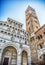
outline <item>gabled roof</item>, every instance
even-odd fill
[[[35,33],[36,33],[40,30],[45,27],[45,23],[43,26],[38,29]]]

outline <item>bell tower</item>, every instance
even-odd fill
[[[35,33],[40,27],[39,20],[38,20],[35,10],[31,7],[29,5],[25,12],[26,18],[26,30],[29,34],[29,43],[31,51],[31,57],[32,63],[36,63],[34,65],[38,63],[38,59],[37,50],[37,46],[36,42],[37,44]]]
[[[25,12],[26,16],[26,31],[29,32],[30,32],[30,34],[33,32],[37,31],[40,27],[39,20],[38,20],[35,10],[31,7],[29,5]]]

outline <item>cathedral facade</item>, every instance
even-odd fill
[[[23,24],[16,21],[12,19],[8,18],[6,22],[4,22],[0,21],[0,64],[3,65],[28,65],[26,64],[31,65],[31,61],[30,48],[28,41],[28,35],[29,37],[28,33],[29,32],[27,32],[23,29],[22,28]]]
[[[0,65],[45,65],[45,23],[41,28],[40,25],[37,15],[36,14],[35,8],[34,10],[32,7],[28,6],[28,7],[25,12],[26,20],[26,31],[22,28],[23,26],[23,24],[10,18],[7,18],[7,21],[0,21]]]

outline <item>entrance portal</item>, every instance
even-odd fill
[[[4,58],[4,60],[3,65],[8,65],[9,59],[10,58]]]
[[[6,47],[3,51],[2,60],[2,65],[17,65],[17,53],[16,49],[10,46]]]

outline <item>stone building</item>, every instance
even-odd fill
[[[26,30],[29,34],[29,41],[30,39],[29,44],[31,51],[31,59],[32,63],[33,63],[37,64],[38,62],[38,57],[37,50],[36,37],[35,33],[40,27],[39,20],[38,20],[35,10],[31,7],[29,5],[25,12],[26,18]]]
[[[28,40],[28,36],[29,36],[28,32],[26,32],[23,28],[22,30],[23,24],[10,18],[8,18],[7,21],[3,22],[4,21],[0,21],[0,65],[31,65],[31,61],[30,48]]]
[[[35,9],[34,9],[31,7],[29,5],[25,12],[26,20],[26,31],[22,28],[23,26],[23,24],[10,18],[7,18],[7,21],[3,22],[4,21],[0,21],[0,64],[3,65],[31,65],[32,62],[32,65],[45,65],[44,61],[45,63],[45,23],[41,28],[40,26],[38,18],[36,14]]]
[[[31,7],[29,5],[25,12],[26,18],[26,30],[29,34],[29,44],[31,51],[31,63],[34,65],[41,65],[40,63],[42,63],[42,65],[43,65],[43,64],[45,65],[45,63],[44,63],[45,61],[45,23],[41,28],[40,25],[38,18],[36,14],[35,9],[34,9]]]
[[[41,27],[39,28],[41,29],[39,29],[35,32],[37,40],[37,47],[38,51],[37,49],[38,53],[38,57],[39,63],[41,65],[45,65],[45,24]]]

